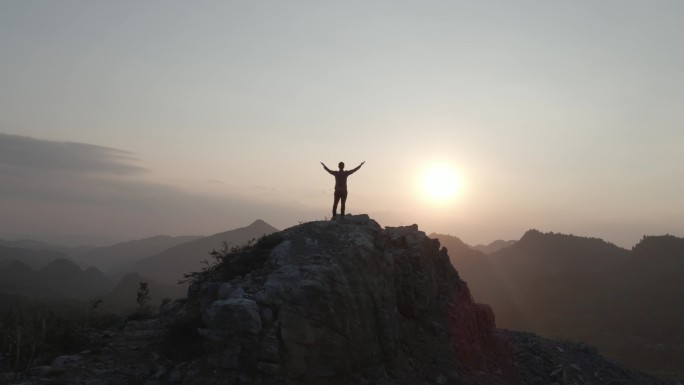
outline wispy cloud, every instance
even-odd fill
[[[285,205],[242,198],[232,192],[241,190],[240,186],[228,186],[224,194],[207,195],[156,180],[154,172],[143,166],[134,153],[118,149],[87,144],[50,141],[0,133],[0,212],[3,216],[0,226],[0,238],[3,234],[106,233],[115,238],[124,238],[162,233],[181,234],[209,233],[246,225],[257,218],[263,218],[280,227],[297,209]]]
[[[143,173],[145,169],[135,164],[136,159],[133,153],[112,148],[81,143],[49,141],[22,136],[4,134],[0,134],[0,166],[5,170],[17,170],[23,172],[51,172],[81,174],[121,175],[133,175]]]
[[[0,196],[42,201],[65,202],[100,203],[116,204],[125,201],[140,201],[146,191],[164,189],[149,182],[144,177],[147,170],[140,165],[133,153],[112,148],[80,143],[58,142],[0,133]]]

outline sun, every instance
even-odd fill
[[[433,165],[426,170],[422,177],[421,184],[422,192],[426,198],[433,202],[440,203],[451,201],[457,196],[461,188],[460,178],[454,169],[444,165]]]

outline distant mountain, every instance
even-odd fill
[[[4,260],[0,265],[0,281],[4,282],[17,281],[28,280],[32,280],[36,273],[37,272],[24,263],[20,261],[14,260]]]
[[[76,258],[94,248],[93,246],[76,246],[74,247],[57,245],[35,240],[27,239],[22,239],[10,241],[0,239],[0,246],[30,250],[37,251],[54,251],[68,256],[72,258]]]
[[[0,239],[0,246],[11,247],[33,250],[54,250],[56,246],[40,241],[33,240],[27,239],[21,239],[10,241]]]
[[[510,297],[510,293],[505,286],[505,280],[495,278],[498,274],[491,260],[491,256],[480,251],[472,248],[463,242],[457,237],[449,235],[436,234],[432,234],[430,238],[437,238],[442,246],[446,248],[452,264],[456,269],[462,279],[467,282],[470,289],[476,301],[489,304],[493,307],[495,316],[499,319],[501,311],[510,314],[516,314],[516,309],[511,307],[509,303],[513,302]],[[490,301],[495,300],[496,306]],[[521,330],[530,330],[523,328],[518,328]]]
[[[80,259],[84,262],[97,267],[103,271],[122,270],[131,266],[140,260],[157,254],[163,251],[181,244],[202,238],[202,236],[178,236],[174,237],[162,235],[142,239],[119,243],[111,246],[94,248],[83,255]]]
[[[53,298],[69,298],[88,299],[104,294],[114,286],[105,275],[94,267],[83,270],[76,264],[66,259],[61,258],[52,261],[37,271],[25,263],[17,260],[4,260],[0,265],[0,292],[30,297]]]
[[[478,250],[474,249],[465,243],[459,238],[455,236],[433,233],[428,237],[438,239],[442,247],[445,247],[451,259],[453,265],[457,266],[457,270],[464,280],[464,276],[474,278],[473,274],[477,274],[477,270],[481,264],[485,262],[487,258],[486,254]],[[456,264],[453,256],[458,256],[458,265]],[[471,269],[471,265],[476,266]],[[472,285],[470,281],[468,285]],[[479,282],[479,279],[474,280]]]
[[[38,271],[38,274],[41,284],[47,286],[60,293],[63,297],[86,299],[92,298],[103,295],[112,288],[113,284],[102,272],[93,267],[83,270],[73,262],[65,259],[59,259],[52,262]]]
[[[475,246],[470,246],[474,249],[482,252],[488,254],[498,251],[501,249],[508,247],[516,243],[516,240],[496,240],[487,245],[479,244]]]
[[[37,272],[26,264],[20,261],[14,260],[4,260],[0,262],[0,292],[7,294],[20,295],[34,297],[54,297],[54,293],[46,287],[41,287]]]
[[[629,251],[597,238],[589,238],[550,232],[545,234],[537,230],[528,230],[520,240],[509,247],[490,254],[493,258],[508,268],[522,269],[521,274],[548,274],[584,271],[605,271],[613,268],[616,263],[624,262]]]
[[[599,239],[529,230],[517,243],[490,254],[475,254],[448,237],[438,236],[442,245],[447,247],[451,261],[469,286],[475,299],[493,306],[500,327],[536,332],[550,337],[581,340],[597,346],[606,354],[631,365],[660,375],[684,375],[684,371],[679,371],[684,360],[684,259],[684,239],[671,236],[647,236],[630,251]]]
[[[66,259],[69,257],[64,253],[52,250],[38,250],[15,247],[0,246],[0,265],[2,265],[2,261],[11,261],[13,260],[20,261],[34,269],[41,268],[53,261],[59,259]],[[13,244],[11,243],[5,242],[5,244]]]
[[[216,234],[189,242],[184,243],[139,261],[130,270],[161,283],[174,285],[188,272],[201,270],[203,261],[210,260],[209,252],[221,249],[223,242],[227,242],[230,246],[238,246],[246,244],[250,240],[278,231],[276,228],[261,220],[257,220],[248,226]]]
[[[513,245],[490,254],[486,254],[473,250],[466,250],[462,246],[452,249],[453,240],[441,236],[440,242],[447,247],[451,261],[469,284],[475,298],[492,306],[502,327],[523,330],[529,330],[542,333],[555,331],[554,320],[568,321],[566,310],[577,308],[569,304],[596,299],[595,291],[605,283],[615,284],[615,272],[630,262],[629,251],[595,238],[588,238],[556,233],[543,233],[536,230],[529,230]],[[562,303],[568,306],[557,307]]]

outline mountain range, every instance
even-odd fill
[[[480,244],[470,247],[474,249],[482,252],[486,254],[490,254],[491,253],[512,245],[517,241],[514,240],[496,240],[486,245]],[[434,233],[430,235],[432,238],[436,238],[437,234]]]
[[[683,375],[684,345],[684,239],[671,236],[646,236],[629,251],[599,239],[529,230],[514,244],[488,254],[473,249],[456,237],[445,235],[436,235],[442,245],[446,247],[452,263],[469,286],[476,300],[491,305],[497,318],[497,324],[501,327],[538,333],[549,337],[584,341],[597,346],[604,354],[643,370],[660,375]]]
[[[113,286],[112,281],[98,269],[93,267],[83,270],[76,264],[66,259],[59,258],[36,270],[20,260],[6,260],[0,267],[0,292],[32,297],[55,298],[66,298],[89,299],[106,294]]]
[[[154,307],[165,298],[174,298],[185,295],[186,287],[177,285],[186,273],[202,270],[202,261],[210,259],[210,252],[221,248],[223,244],[240,246],[260,237],[279,230],[261,220],[257,220],[248,226],[207,236],[157,236],[121,243],[106,247],[68,248],[31,240],[1,241],[0,258],[0,292],[32,297],[92,299],[99,297],[103,299],[103,307],[116,311],[131,309],[136,307],[135,296],[140,282],[148,282]]]
[[[70,259],[67,255],[59,251],[48,249],[34,249],[18,247],[13,244],[5,241],[4,246],[0,245],[0,267],[14,261],[20,261],[24,264],[34,269],[42,268],[51,262],[58,259]]]

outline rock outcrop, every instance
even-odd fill
[[[246,374],[256,383],[364,383],[455,383],[472,372],[483,371],[505,375],[507,370],[506,344],[495,336],[494,315],[489,307],[474,303],[467,287],[450,264],[446,250],[414,226],[382,228],[364,214],[337,221],[304,223],[265,238],[254,246],[227,256],[222,263],[199,275],[189,291],[187,315],[201,321],[200,331],[209,352],[209,365],[226,372],[226,376]]]

